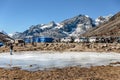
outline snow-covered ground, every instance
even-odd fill
[[[13,55],[8,54],[10,53],[1,53],[0,56],[0,67],[9,68],[15,67],[19,67],[24,70],[27,70],[32,71],[48,69],[53,68],[55,67],[60,68],[71,66],[76,66],[87,67],[94,66],[107,65],[114,62],[120,62],[120,54],[116,53],[108,53],[92,52],[62,52],[64,53],[58,52],[47,52],[32,51],[28,52],[19,52],[13,53]]]

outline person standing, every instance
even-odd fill
[[[11,42],[10,47],[10,55],[14,55],[12,54],[13,48],[13,44]]]

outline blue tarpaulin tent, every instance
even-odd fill
[[[0,47],[4,45],[1,41],[0,43]]]
[[[53,42],[53,38],[46,37],[42,37],[40,38],[41,42]]]
[[[31,43],[31,39],[27,38],[24,39],[25,43]]]
[[[26,38],[24,39],[25,43],[30,43],[34,42],[38,43],[43,42],[53,42],[53,38],[47,37],[34,37],[32,38]]]

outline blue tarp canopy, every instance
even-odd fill
[[[53,38],[47,37],[34,37],[32,38],[26,38],[24,39],[25,43],[27,43],[38,42],[38,43],[41,42],[53,42]]]
[[[1,41],[0,43],[0,47],[4,45]]]

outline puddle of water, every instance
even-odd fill
[[[17,52],[12,55],[11,55],[8,53],[4,53],[0,54],[0,67],[5,68],[19,67],[23,70],[27,70],[32,71],[48,69],[53,68],[61,68],[71,66],[77,66],[86,67],[95,66],[108,65],[110,63],[116,62],[120,62],[120,54],[114,53],[105,53],[89,52],[63,52],[62,54],[59,52],[40,52],[34,51],[36,52]]]

